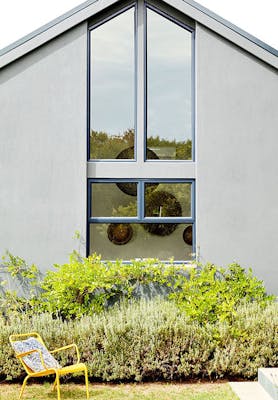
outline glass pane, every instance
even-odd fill
[[[159,183],[158,186],[150,186],[145,188],[145,217],[155,217],[159,218],[172,217],[191,217],[191,183]]]
[[[134,159],[134,118],[134,7],[91,31],[91,95],[90,124],[91,128],[90,133],[90,158],[93,159]]]
[[[92,190],[91,191],[91,210],[92,217],[130,217],[137,216],[137,183],[121,182],[116,183],[93,183],[91,186]]]
[[[147,110],[147,145],[148,149],[153,151],[161,159],[167,159],[188,160],[192,159],[192,100],[191,96],[192,90],[192,54],[191,33],[178,25],[156,13],[151,10],[147,9]],[[147,159],[149,159],[148,152],[147,153]]]
[[[168,260],[173,257],[177,261],[191,260],[193,251],[192,244],[192,225],[188,224],[175,224],[175,230],[169,229],[167,234],[152,233],[148,225],[156,225],[154,224],[90,224],[90,254],[95,252],[101,255],[103,259],[110,260],[120,259],[127,260],[138,258],[158,258],[162,260]]]

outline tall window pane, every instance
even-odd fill
[[[192,159],[192,56],[191,33],[185,29],[155,12],[147,8],[147,147],[154,152],[161,159],[165,159],[188,160]]]
[[[90,34],[91,44],[91,85],[90,108],[90,159],[134,159],[134,96],[134,8],[131,9],[117,16],[92,30]]]

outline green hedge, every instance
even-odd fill
[[[74,342],[78,344],[83,361],[87,363],[91,380],[108,381],[185,380],[195,378],[255,378],[258,367],[278,367],[278,303],[272,303],[263,308],[255,304],[240,307],[232,325],[226,321],[202,324],[191,320],[173,303],[160,299],[127,303],[109,309],[101,313],[72,320],[64,321],[60,318],[54,318],[49,314],[29,316],[23,314],[0,320],[0,380],[11,380],[22,379],[22,370],[9,345],[8,338],[11,333],[20,333],[33,330],[39,331],[50,349]]]
[[[13,380],[22,378],[22,371],[8,343],[10,333],[21,333],[35,330],[41,334],[50,348],[59,347],[76,341],[89,370],[91,380],[110,381],[182,380],[196,378],[219,378],[227,377],[254,378],[259,367],[278,366],[278,306],[273,296],[268,296],[262,282],[254,277],[251,270],[246,271],[237,264],[231,264],[226,269],[209,264],[192,268],[167,264],[155,259],[133,260],[127,265],[120,261],[113,263],[103,263],[97,254],[84,259],[74,251],[67,264],[57,265],[42,278],[36,265],[28,266],[24,260],[8,253],[3,261],[2,269],[11,276],[22,290],[24,297],[5,289],[5,283],[1,281],[2,294],[0,298],[0,380]],[[60,363],[72,362],[73,354],[66,354]],[[150,289],[164,297],[147,296]],[[140,299],[142,292],[150,301]]]
[[[127,264],[119,260],[115,262],[104,262],[99,255],[94,254],[88,257],[81,257],[77,252],[73,252],[70,256],[69,262],[61,265],[55,264],[55,269],[47,271],[46,275],[42,278],[38,268],[34,265],[28,266],[24,260],[7,252],[4,262],[4,271],[20,286],[23,296],[19,296],[15,293],[3,290],[3,294],[0,298],[0,312],[7,316],[7,310],[30,312],[30,314],[48,312],[59,315],[66,319],[73,318],[79,318],[85,315],[93,315],[124,299],[151,298],[159,294],[175,302],[191,319],[203,324],[219,320],[233,322],[238,307],[243,302],[256,303],[264,307],[276,298],[267,294],[263,282],[254,277],[251,268],[247,271],[236,263],[231,264],[226,268],[219,267],[209,263],[195,266],[183,265],[175,265],[171,259],[168,263],[155,259],[146,259],[132,260]]]

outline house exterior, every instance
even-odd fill
[[[0,52],[0,172],[1,180],[0,203],[0,252],[9,251],[35,263],[45,272],[55,263],[65,263],[69,253],[76,247],[84,256],[96,252],[102,254],[103,259],[157,257],[166,260],[172,257],[179,263],[196,258],[223,266],[237,260],[243,267],[252,267],[255,274],[264,281],[269,292],[278,294],[278,265],[276,254],[278,235],[278,52],[191,0],[141,1],[89,0]],[[72,238],[77,230],[81,234],[78,243]]]

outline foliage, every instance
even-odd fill
[[[134,147],[134,129],[128,129],[120,135],[112,135],[106,132],[92,130],[90,134],[90,159],[115,159],[123,150]],[[162,148],[165,147],[170,147],[176,150],[176,159],[181,160],[192,160],[192,141],[188,139],[187,141],[176,142],[176,140],[169,141],[158,136],[154,137],[150,137],[148,137],[147,145],[149,148],[154,147]],[[128,158],[134,158],[133,151],[127,154]]]
[[[91,131],[90,138],[90,159],[115,159],[120,152],[126,148],[134,146],[134,129],[129,129],[121,135],[115,136],[110,135],[105,132],[99,131]]]
[[[238,307],[243,303],[257,302],[261,307],[265,307],[267,303],[273,301],[274,297],[267,295],[263,283],[253,276],[251,268],[247,271],[236,263],[232,264],[226,269],[210,264],[204,266],[192,267],[185,265],[175,266],[171,261],[167,264],[156,259],[136,259],[127,264],[119,260],[115,262],[103,262],[100,256],[95,254],[86,258],[81,257],[75,250],[71,255],[68,263],[61,265],[56,264],[54,270],[49,270],[42,281],[38,268],[34,265],[28,266],[24,260],[7,252],[3,259],[2,270],[9,274],[20,291],[14,291],[2,281],[2,296],[0,296],[0,309],[3,315],[18,311],[31,312],[49,312],[60,315],[64,318],[73,318],[96,313],[102,311],[120,300],[141,297],[139,296],[151,297],[159,294],[172,300],[193,320],[202,324],[215,323],[219,320],[233,323]]]
[[[2,258],[2,261],[0,267],[0,272],[5,276],[6,280],[1,279],[1,290],[2,294],[0,297],[0,311],[4,315],[19,311],[23,312],[31,309],[41,291],[41,283],[42,275],[37,266],[33,264],[29,266],[24,259],[13,255],[8,250]]]
[[[88,365],[90,378],[101,381],[185,380],[195,378],[252,378],[256,376],[258,367],[278,367],[278,304],[270,301],[274,298],[266,295],[262,282],[253,277],[251,269],[246,272],[238,264],[231,264],[227,270],[210,264],[187,270],[189,266],[177,266],[172,263],[166,264],[156,259],[134,260],[129,265],[119,261],[112,263],[103,263],[97,254],[84,259],[75,251],[66,265],[56,265],[55,271],[49,271],[42,282],[37,268],[33,264],[30,268],[24,260],[7,253],[2,268],[20,282],[27,291],[33,289],[29,297],[20,296],[9,290],[1,297],[2,317],[0,314],[0,380],[22,379],[22,371],[8,343],[8,336],[13,333],[39,331],[49,347],[54,348],[73,342],[78,343],[83,359]],[[65,353],[59,361],[64,364],[70,361],[71,354]],[[152,298],[153,291],[165,296]],[[140,299],[142,291],[149,301]]]
[[[239,307],[232,326],[225,321],[203,324],[193,321],[172,302],[157,298],[149,301],[144,300],[124,302],[108,309],[101,313],[70,320],[63,320],[50,314],[44,314],[29,316],[25,314],[14,315],[7,321],[0,318],[0,380],[22,379],[24,374],[8,342],[9,334],[32,331],[39,331],[50,350],[74,342],[78,345],[82,360],[88,365],[90,380],[105,381],[152,381],[163,380],[172,381],[176,380],[187,381],[191,379],[212,378],[256,378],[258,367],[278,367],[278,303],[268,304],[264,309],[255,303]],[[67,361],[67,352],[61,360],[63,366]],[[241,332],[237,336],[234,332]]]
[[[273,301],[275,297],[267,295],[263,282],[254,277],[251,268],[247,271],[235,262],[226,269],[210,264],[191,269],[189,279],[177,282],[178,290],[169,295],[191,319],[197,321],[202,324],[209,322],[225,321],[232,322],[237,312],[237,309],[242,302],[248,303],[257,302],[260,306],[265,307],[267,303]]]
[[[165,288],[169,291],[173,290],[175,282],[178,276],[181,281],[186,279],[188,267],[184,266],[177,267],[171,263],[167,265],[156,259],[133,260],[128,264],[124,263],[120,260],[113,262],[102,262],[100,256],[95,254],[86,258],[82,258],[78,253],[73,252],[70,257],[69,263],[62,265],[55,264],[55,271],[48,271],[42,283],[43,292],[38,300],[42,310],[54,313],[59,313],[64,317],[79,317],[85,314],[90,315],[103,310],[106,306],[114,303],[120,299],[135,297],[147,286],[149,290],[161,287],[160,292]]]
[[[168,139],[163,139],[158,136],[154,137],[150,136],[152,137],[148,137],[147,144],[150,147],[171,147],[176,149],[176,159],[179,160],[191,160],[192,158],[192,142],[189,138],[187,141],[176,142],[175,140],[171,141],[167,140]]]

